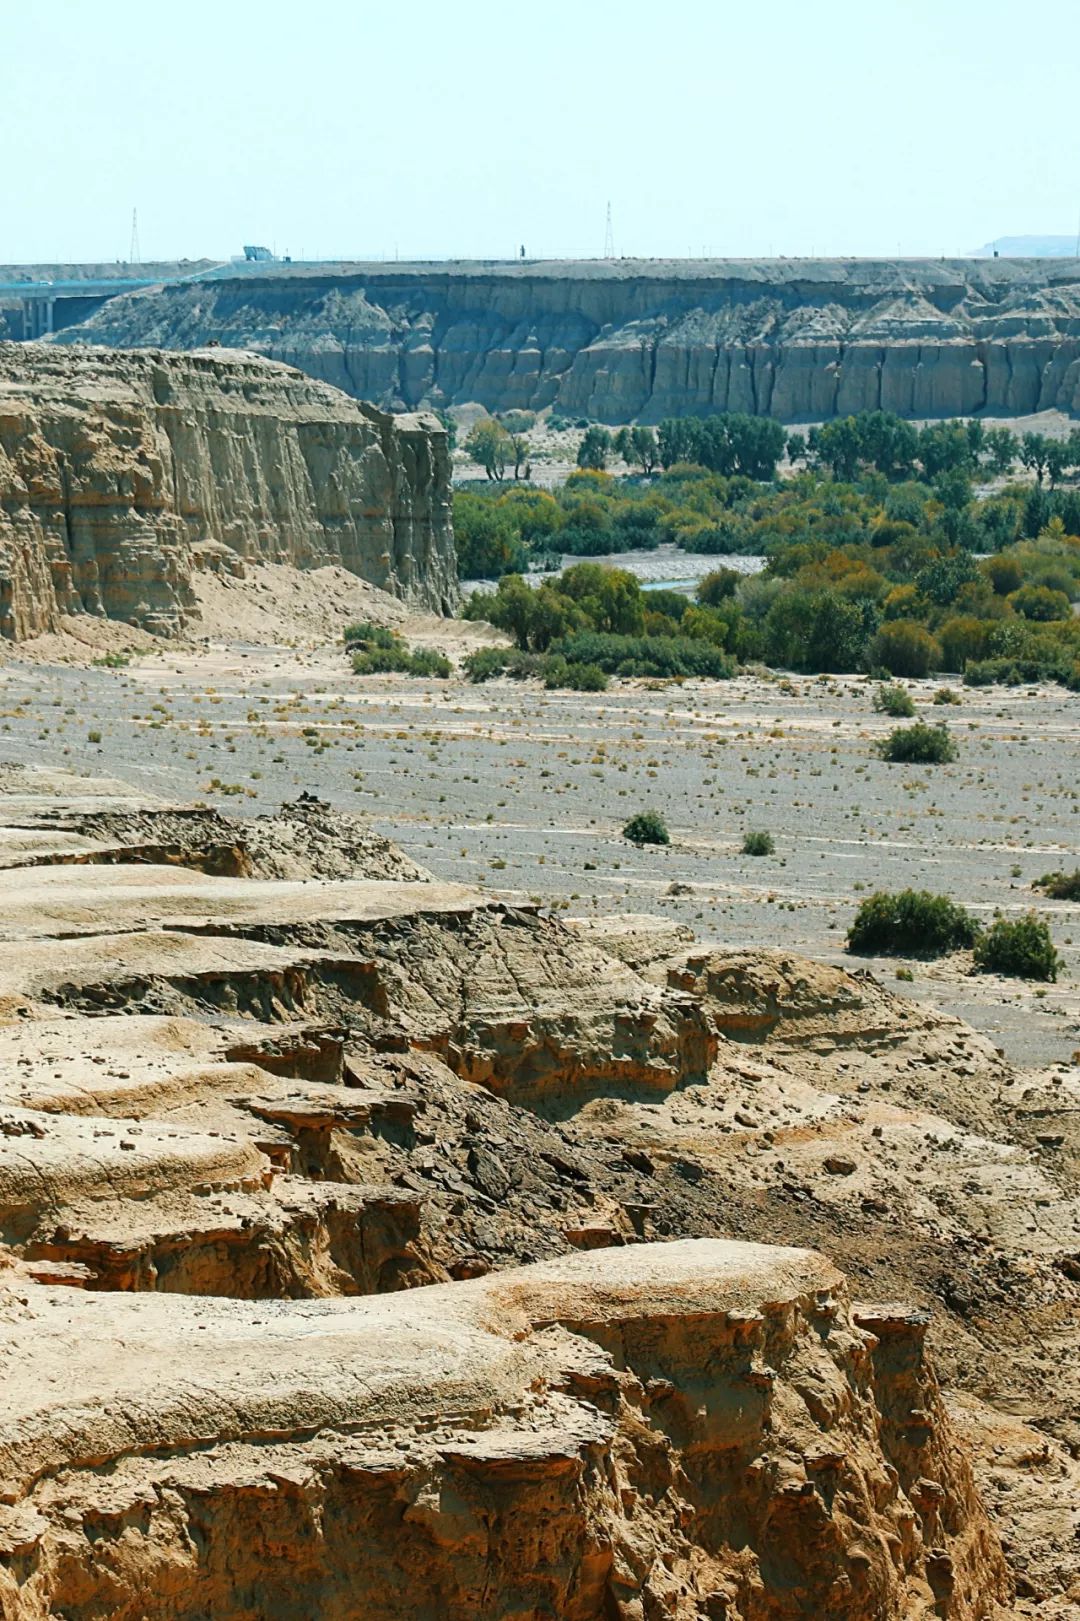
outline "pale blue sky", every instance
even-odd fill
[[[677,3],[450,0],[5,0],[0,5],[0,263],[126,258],[133,205],[138,207],[142,257],[228,255],[252,240],[305,256],[508,257],[523,242],[531,256],[600,255],[610,198],[617,254],[953,254],[1002,234],[1075,232],[1080,211],[1080,5],[1071,0],[784,0],[682,0]]]

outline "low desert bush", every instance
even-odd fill
[[[959,705],[962,701],[961,697],[954,689],[947,686],[943,686],[935,691],[933,701],[935,705]]]
[[[462,662],[463,671],[472,682],[480,683],[503,674],[507,670],[511,655],[510,649],[495,647],[486,647],[474,651],[465,656]]]
[[[629,819],[622,829],[625,838],[637,844],[665,845],[670,843],[670,837],[664,819],[656,812],[651,810],[638,813]]]
[[[877,892],[862,901],[847,936],[847,950],[862,955],[887,954],[921,957],[934,957],[974,945],[979,937],[979,924],[966,910],[948,898],[925,891],[907,890],[893,893]]]
[[[911,718],[915,713],[915,706],[908,688],[899,682],[891,682],[878,685],[873,698],[873,708],[877,711],[896,718]]]
[[[1023,917],[1014,919],[999,917],[976,942],[974,953],[975,966],[981,970],[1019,978],[1049,981],[1056,980],[1061,961],[1051,939],[1047,925],[1032,912]]]
[[[394,632],[387,627],[368,622],[359,622],[348,625],[342,635],[347,649],[352,650],[356,648],[366,649],[374,647],[386,649],[392,648],[398,640]]]
[[[452,665],[449,659],[435,650],[424,648],[412,650],[393,633],[382,627],[364,625],[350,627],[350,631],[363,633],[346,642],[352,654],[352,672],[360,676],[383,673],[398,673],[415,676],[448,679],[452,672]]]
[[[1070,874],[1063,871],[1045,874],[1037,880],[1035,886],[1041,889],[1050,898],[1054,899],[1080,902],[1080,866]]]
[[[639,636],[597,632],[585,632],[567,637],[552,646],[551,652],[562,655],[569,663],[588,663],[596,665],[606,673],[627,677],[701,677],[719,679],[730,678],[736,671],[736,659],[707,641],[686,636]]]
[[[766,856],[772,854],[775,848],[774,841],[770,833],[766,831],[751,831],[746,834],[743,840],[741,850],[744,855],[757,856]]]
[[[896,728],[879,744],[878,751],[883,759],[892,763],[934,764],[953,762],[957,757],[956,747],[943,724],[931,725],[917,721],[912,726]]]

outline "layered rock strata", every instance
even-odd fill
[[[692,1241],[571,1259],[380,1300],[268,1306],[131,1296],[100,1304],[76,1291],[22,1284],[0,1291],[0,1328],[11,1363],[0,1435],[0,1601],[6,1621],[43,1617],[311,1617],[406,1621],[421,1615],[515,1621],[714,1617],[771,1621],[814,1613],[844,1621],[985,1616],[1006,1588],[1001,1558],[925,1365],[918,1319],[852,1311],[839,1273],[810,1251]]]
[[[1073,413],[1080,405],[1080,276],[1072,260],[785,260],[528,262],[518,264],[346,265],[303,271],[298,267],[124,295],[56,341],[195,348],[212,339],[288,361],[354,395],[398,409],[476,401],[490,409],[555,407],[562,414],[610,422],[732,410],[769,414],[796,423],[877,407],[915,418],[984,414],[1013,416],[1054,408]]]
[[[392,417],[286,367],[218,350],[192,354],[67,351],[35,345],[0,344],[0,634],[14,641],[59,628],[65,615],[88,613],[122,619],[155,632],[179,631],[192,605],[191,577],[198,567],[242,571],[244,562],[283,562],[304,569],[337,563],[369,583],[439,611],[451,609],[456,597],[456,571],[449,511],[449,475],[445,433],[436,419],[425,416]]]
[[[252,822],[146,800],[115,784],[12,769],[0,776],[0,1577],[3,1621],[289,1616],[398,1618],[494,1616],[519,1621],[791,1621],[808,1613],[856,1621],[990,1621],[1010,1599],[1011,1580],[926,1352],[968,1393],[962,1419],[994,1503],[1009,1508],[1010,1552],[1033,1607],[1010,1612],[1064,1618],[1080,1589],[1072,1520],[1063,1504],[1080,1322],[1074,1089],[1058,1077],[1018,1077],[964,1025],[895,998],[873,980],[778,954],[697,948],[633,919],[622,938],[430,877],[350,818],[309,802]],[[1041,1426],[1041,1451],[993,1441],[993,1401]]]

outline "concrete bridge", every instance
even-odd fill
[[[158,284],[154,281],[126,278],[113,280],[78,280],[47,282],[33,281],[0,281],[0,303],[20,302],[22,318],[22,339],[29,340],[41,338],[62,327],[73,325],[89,316],[110,298],[122,293]]]
[[[19,307],[14,323],[16,337],[29,342],[85,320],[111,298],[136,290],[195,279],[222,271],[226,266],[206,260],[152,264],[141,271],[135,267],[124,267],[120,274],[110,275],[107,267],[102,266],[103,275],[64,275],[62,266],[60,275],[50,278],[48,266],[36,267],[33,274],[20,273],[19,267],[0,265],[0,307]]]

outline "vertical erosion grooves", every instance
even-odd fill
[[[1075,268],[1067,261],[952,260],[948,261],[750,260],[552,262],[496,264],[342,266],[336,271],[176,286],[111,301],[82,327],[67,330],[58,341],[193,347],[212,339],[229,347],[257,349],[395,410],[478,402],[490,410],[555,406],[561,413],[617,422],[715,410],[759,410],[796,422],[881,406],[917,417],[966,415],[975,410],[1007,415],[1074,406],[1080,306]]]
[[[119,1325],[128,1359],[119,1377],[92,1374],[78,1410],[46,1390],[55,1360],[83,1333],[80,1359],[102,1355],[101,1319],[91,1328],[77,1311],[42,1312],[36,1328],[53,1332],[43,1365],[0,1426],[0,1601],[6,1621],[213,1617],[353,1618],[381,1621],[426,1617],[588,1621],[792,1621],[810,1615],[849,1621],[984,1621],[1008,1591],[1001,1559],[965,1470],[956,1460],[918,1334],[889,1319],[890,1365],[878,1367],[879,1338],[853,1320],[840,1275],[813,1253],[736,1244],[680,1243],[554,1263],[361,1305],[285,1306],[264,1326],[253,1308],[132,1300]],[[27,1471],[28,1441],[47,1413],[55,1432],[49,1468]],[[253,1365],[260,1326],[274,1378],[260,1387]],[[917,1401],[898,1451],[891,1427]],[[21,1337],[33,1332],[38,1304],[31,1297]],[[168,1364],[169,1343],[186,1346],[179,1365]]]
[[[228,353],[193,355],[154,350],[127,353],[0,343],[0,634],[15,641],[58,628],[62,615],[84,612],[123,620],[160,634],[181,630],[194,605],[193,570],[217,551],[254,562],[283,562],[307,569],[335,563],[379,587],[444,613],[458,600],[451,524],[446,433],[433,415],[395,418],[282,365]]]

